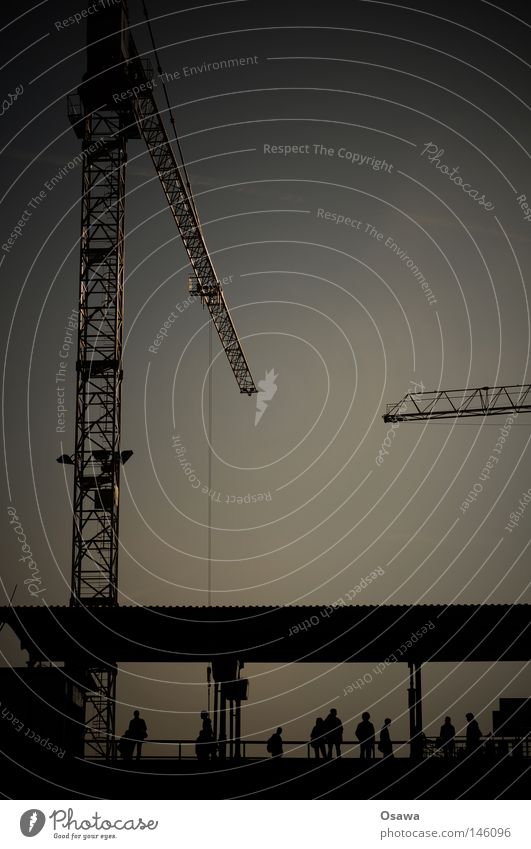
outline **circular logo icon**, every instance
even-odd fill
[[[20,829],[23,835],[27,837],[33,837],[40,833],[46,822],[46,817],[44,813],[37,809],[30,809],[23,813],[20,819]]]

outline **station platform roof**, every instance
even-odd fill
[[[33,660],[97,664],[101,662],[212,662],[218,657],[236,657],[246,662],[274,663],[309,662],[323,663],[396,661],[401,662],[526,661],[531,659],[531,605],[411,605],[267,606],[145,606],[91,607],[48,606],[43,603],[32,606],[0,607],[0,621],[11,627]]]

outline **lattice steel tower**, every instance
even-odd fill
[[[83,158],[82,169],[79,312],[74,473],[71,606],[117,605],[120,477],[120,466],[132,452],[120,452],[123,320],[125,180],[127,136],[135,129],[134,117],[127,104],[118,106],[111,95],[126,86],[123,34],[128,32],[125,3],[116,5],[87,20],[87,71],[77,97],[69,101],[69,116],[82,143]],[[116,666],[95,666],[90,669],[96,687],[86,698],[87,746],[108,758],[114,753]]]

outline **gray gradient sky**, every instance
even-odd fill
[[[272,369],[278,374],[276,395],[255,427],[256,400],[240,396],[227,363],[214,338],[212,477],[212,576],[213,604],[331,604],[378,566],[385,572],[352,603],[529,603],[529,510],[509,533],[505,526],[531,484],[528,448],[531,418],[517,418],[477,501],[461,509],[495,447],[505,418],[400,425],[382,465],[375,463],[388,431],[381,418],[386,402],[397,401],[418,381],[431,390],[530,381],[528,279],[531,260],[529,228],[521,195],[531,203],[529,75],[531,18],[525,4],[475,2],[446,4],[369,2],[287,3],[229,2],[203,6],[151,0],[149,8],[172,103],[207,242],[220,278],[229,278],[226,295],[256,382]],[[67,122],[65,96],[76,89],[84,69],[84,24],[59,24],[84,5],[46,1],[13,23],[5,17],[2,98],[22,85],[24,91],[1,118],[3,244],[26,209],[32,212],[10,252],[1,249],[3,368],[4,503],[15,506],[42,574],[47,604],[68,603],[71,547],[70,477],[54,458],[73,448],[75,352],[68,359],[66,434],[57,433],[56,377],[67,318],[77,305],[80,192],[79,142]],[[205,604],[207,583],[208,449],[205,428],[209,363],[208,316],[198,303],[187,306],[187,259],[143,144],[129,143],[126,260],[126,305],[122,448],[135,451],[124,471],[121,498],[120,602],[124,604]],[[344,687],[367,669],[302,666],[283,670],[248,668],[252,693],[243,728],[254,737],[280,722],[290,737],[306,736],[314,718],[333,702],[348,725],[368,705],[378,725],[385,715],[396,717],[395,736],[407,734],[405,669],[390,669],[360,695],[341,698]],[[190,736],[198,726],[194,713],[205,705],[204,670],[190,666],[127,667],[121,676],[119,723],[138,704],[157,736]],[[469,709],[490,729],[490,701],[501,695],[530,695],[530,671],[509,663],[491,669],[480,664],[454,670],[434,664],[425,671],[426,727],[432,731],[449,709],[460,728]],[[18,544],[5,513],[3,534],[4,598],[18,581],[16,604],[33,603],[26,591]],[[138,3],[130,2],[135,41],[143,52],[150,46]],[[190,484],[171,443],[177,433],[200,487]],[[490,209],[468,195],[436,165],[455,169]],[[148,350],[172,310],[179,314],[156,354]],[[208,63],[247,58],[238,68],[208,70]],[[430,300],[407,263],[408,257],[430,283]],[[4,652],[13,662],[18,654],[4,631]],[[43,202],[33,210],[29,201],[44,189]],[[50,190],[46,186],[63,169],[63,178]],[[336,223],[339,215],[359,223]]]

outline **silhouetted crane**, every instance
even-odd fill
[[[127,1],[107,5],[87,19],[87,70],[76,98],[69,98],[69,117],[82,144],[82,219],[80,245],[80,272],[75,445],[73,457],[63,454],[57,461],[74,465],[71,606],[113,606],[118,604],[118,564],[120,469],[133,452],[120,450],[124,282],[124,242],[125,182],[128,139],[141,137],[147,146],[191,264],[193,274],[191,289],[207,306],[241,392],[250,395],[257,392],[204,239],[182,156],[179,166],[154,99],[149,64],[141,60],[129,30]],[[87,699],[87,743],[99,754],[111,757],[115,748],[115,723],[116,665],[95,665],[89,668],[96,686]]]

